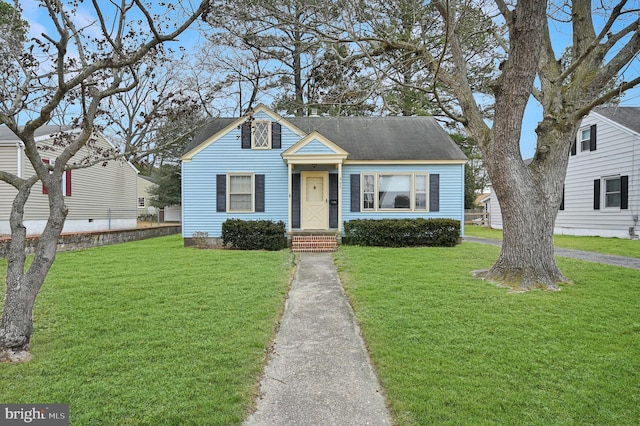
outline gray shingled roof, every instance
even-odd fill
[[[63,130],[68,130],[72,128],[69,126],[47,125],[39,128],[34,133],[35,137],[45,136],[59,132]],[[0,141],[19,141],[19,139],[8,127],[4,125],[0,125]]]
[[[593,111],[620,124],[636,132],[640,133],[640,107],[625,107],[614,106],[610,107],[598,107]]]
[[[310,133],[315,130],[349,153],[348,160],[466,160],[467,158],[449,136],[432,117],[403,117],[387,116],[385,117],[289,117],[285,119],[306,133]],[[238,119],[236,118],[219,118],[213,120],[203,127],[185,152],[190,151]]]

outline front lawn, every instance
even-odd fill
[[[498,254],[497,247],[466,243],[453,248],[392,249],[342,246],[336,255],[336,262],[398,425],[464,425],[511,424],[544,425],[553,424],[636,425],[640,414],[640,271],[560,258],[559,267],[576,284],[562,286],[562,291],[553,293],[536,291],[516,295],[471,277],[470,270],[490,267]]]
[[[99,424],[118,425],[240,424],[249,408],[268,345],[282,309],[290,277],[292,258],[290,252],[251,252],[189,249],[183,247],[180,235],[59,254],[38,298],[35,310],[35,328],[32,343],[33,361],[20,365],[0,364],[0,403],[70,403],[71,425]],[[0,258],[0,272],[3,277],[7,262]]]
[[[582,236],[554,235],[554,242],[555,246],[560,248],[573,249],[599,253],[631,257],[640,258],[640,240],[635,240],[616,238],[609,238]],[[478,226],[468,225],[464,229],[465,235],[493,239],[502,240],[503,230],[493,229]]]

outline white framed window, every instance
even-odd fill
[[[146,207],[145,197],[138,197],[138,207],[141,208]]]
[[[426,203],[427,197],[427,175],[420,174],[414,176],[414,210],[426,210],[427,207]]]
[[[227,190],[227,204],[229,212],[254,212],[254,205],[253,200],[255,199],[254,192],[254,183],[253,174],[228,174]]]
[[[375,175],[371,174],[364,174],[363,177],[363,195],[362,197],[363,201],[363,210],[375,210]]]
[[[614,176],[612,177],[607,177],[603,178],[603,205],[605,209],[620,209],[621,205],[621,199],[622,191],[621,180],[620,176]]]
[[[251,145],[252,149],[271,149],[271,127],[272,129],[271,121],[265,120],[255,120],[252,125]]]
[[[387,211],[392,210],[427,211],[428,187],[428,174],[424,173],[371,173],[373,174],[362,174],[362,211]]]
[[[583,151],[590,151],[591,129],[589,128],[585,128],[587,129],[581,129],[579,133],[580,150]]]

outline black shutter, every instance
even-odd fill
[[[329,228],[338,228],[338,174],[329,174]]]
[[[261,174],[255,174],[255,212],[265,212],[265,175]]]
[[[351,203],[350,210],[352,212],[360,212],[360,174],[350,174],[350,179]]]
[[[300,200],[301,194],[301,190],[300,186],[301,182],[301,176],[298,172],[298,174],[292,174],[291,179],[292,177],[292,228],[299,229],[301,226],[301,204]]]
[[[591,151],[595,151],[596,149],[596,126],[595,124],[590,127],[590,146],[589,150]]]
[[[247,121],[242,124],[241,129],[241,148],[244,149],[251,149],[251,133],[252,129],[251,126],[251,122]]]
[[[216,177],[216,212],[226,212],[226,174],[217,174]]]
[[[577,143],[575,139],[573,143],[571,146],[571,148],[570,155],[575,156],[577,153]]]
[[[429,212],[439,212],[439,174],[429,174]]]
[[[628,176],[621,176],[620,181],[621,179],[621,201],[620,208],[625,210],[628,209]]]
[[[565,187],[563,184],[562,195],[561,203],[559,209],[560,210],[564,210],[565,208]]]
[[[272,149],[280,149],[281,147],[281,124],[276,122],[272,122]]]
[[[595,179],[594,182],[594,191],[593,206],[594,210],[599,210],[600,208],[600,179]]]

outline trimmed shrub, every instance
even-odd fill
[[[222,237],[224,245],[234,249],[249,250],[268,250],[275,251],[280,250],[286,247],[287,243],[285,235],[285,223],[281,221],[276,222],[269,220],[259,220],[251,221],[236,219],[228,219],[222,225]]]
[[[460,238],[460,222],[452,219],[431,219],[418,218],[414,219],[358,219],[345,222],[343,243],[353,245],[394,247],[429,246],[438,246],[451,247],[456,245]]]

